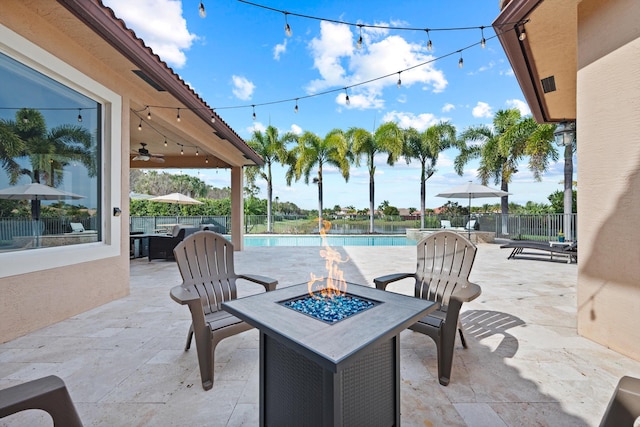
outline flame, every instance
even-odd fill
[[[310,274],[311,279],[308,283],[308,287],[309,293],[313,296],[319,294],[322,298],[338,296],[346,293],[347,288],[347,284],[345,280],[343,271],[341,271],[338,264],[348,262],[350,258],[343,259],[340,253],[329,246],[326,240],[326,235],[332,225],[328,220],[322,220],[322,229],[320,229],[320,234],[322,238],[322,246],[324,248],[320,250],[321,257],[325,259],[325,264],[327,272],[326,278],[317,276],[313,273]]]

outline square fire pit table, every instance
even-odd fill
[[[308,295],[308,287],[305,283],[222,303],[224,309],[258,329],[260,333],[260,426],[400,426],[400,332],[437,308],[439,304],[417,298],[379,290],[375,288],[349,283],[346,294],[374,302],[374,306],[335,323],[328,323],[284,306],[284,302]]]

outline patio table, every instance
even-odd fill
[[[308,285],[305,283],[222,303],[223,308],[258,329],[260,334],[260,425],[300,426],[400,425],[400,332],[424,316],[438,308],[439,304],[421,299],[364,286],[348,283],[347,294],[377,302],[375,306],[335,323],[327,323],[284,306],[282,302],[308,294]]]

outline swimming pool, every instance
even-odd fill
[[[385,235],[327,235],[326,239],[328,246],[412,246],[417,243],[405,236]],[[318,235],[244,235],[244,246],[250,246],[322,246],[322,237]]]

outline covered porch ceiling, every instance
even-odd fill
[[[542,0],[501,0],[501,13],[492,24],[508,58],[534,118],[540,123],[549,123],[576,119],[577,35],[577,7],[579,0],[548,1]],[[522,36],[523,31],[527,36]]]
[[[128,99],[130,107],[129,115],[123,123],[128,123],[130,139],[129,146],[123,142],[123,150],[129,151],[131,168],[227,168],[263,164],[262,158],[254,151],[189,86],[130,30],[122,20],[116,18],[111,9],[104,7],[99,0],[57,0],[64,8],[54,7],[55,3],[39,4],[35,7],[49,7],[48,13],[59,15],[51,22],[60,22],[58,28],[66,33],[101,62],[108,65],[119,81],[113,82]],[[164,162],[133,160],[141,147],[144,142],[148,151],[152,154],[162,155]],[[86,25],[77,25],[77,19],[81,20]]]

